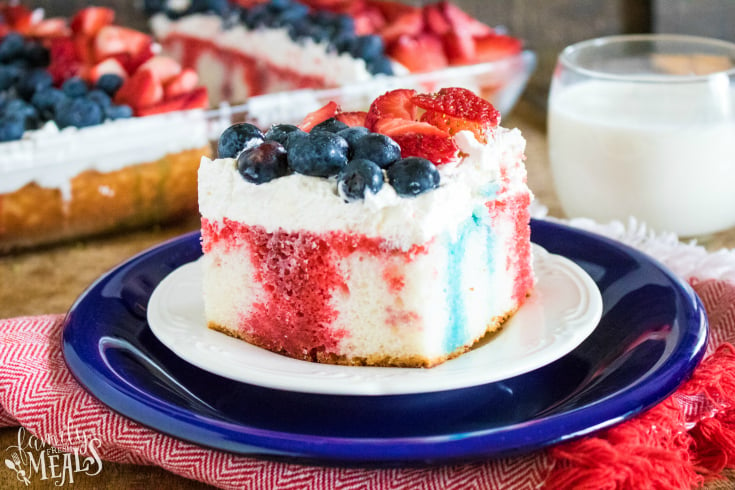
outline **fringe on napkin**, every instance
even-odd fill
[[[633,489],[650,490],[688,489],[700,487],[707,481],[722,478],[722,470],[735,467],[735,348],[731,343],[735,338],[735,289],[722,287],[725,281],[735,285],[735,250],[721,250],[712,254],[694,241],[682,243],[674,233],[654,233],[643,223],[631,217],[626,224],[616,221],[604,224],[587,219],[580,218],[561,222],[618,240],[655,257],[679,276],[689,281],[706,303],[718,306],[707,309],[711,324],[726,325],[723,329],[711,333],[705,360],[699,365],[690,379],[665,401],[629,421],[594,435],[554,447],[549,450],[551,469],[545,483],[544,489],[607,490]],[[533,217],[547,217],[544,206],[532,208]]]

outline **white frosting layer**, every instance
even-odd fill
[[[0,193],[12,192],[33,181],[46,188],[59,188],[68,196],[70,179],[86,170],[96,170],[102,172],[114,171],[133,164],[154,161],[168,154],[201,147],[208,145],[206,117],[203,110],[183,111],[139,118],[122,119],[80,129],[71,127],[61,130],[51,121],[39,130],[26,132],[22,140],[0,143]]]
[[[323,77],[329,85],[339,85],[370,80],[374,77],[368,70],[364,60],[353,57],[346,53],[339,54],[325,42],[317,43],[310,39],[305,39],[295,43],[289,36],[286,28],[267,28],[249,29],[243,24],[224,30],[222,19],[217,15],[195,14],[173,21],[163,14],[157,14],[151,18],[151,28],[156,38],[162,40],[174,34],[200,39],[205,42],[212,43],[222,48],[234,50],[283,68],[297,71],[302,74]],[[405,68],[396,65],[393,69],[397,72],[405,71]]]
[[[470,132],[460,132],[455,139],[464,157],[458,164],[439,166],[441,179],[439,188],[412,198],[400,198],[387,182],[379,193],[367,195],[364,200],[346,203],[339,197],[335,179],[327,179],[294,174],[258,185],[245,181],[237,171],[235,159],[202,160],[199,171],[199,205],[202,216],[211,220],[231,219],[252,225],[261,226],[270,232],[280,228],[287,231],[308,230],[317,233],[332,231],[352,232],[385,239],[405,250],[417,243],[423,243],[443,232],[455,233],[458,225],[473,214],[476,209],[494,196],[501,184],[510,192],[528,192],[523,155],[525,141],[517,129],[497,129],[494,139],[487,145],[479,144]]]

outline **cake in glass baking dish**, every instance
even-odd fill
[[[204,110],[209,106],[206,88],[199,84],[197,74],[171,58],[156,54],[152,37],[144,33],[114,24],[114,12],[108,8],[91,7],[80,10],[72,19],[44,18],[41,11],[32,11],[21,6],[2,4],[0,30],[0,253],[72,238],[161,222],[196,212],[196,171],[201,155],[211,155]]]
[[[422,7],[416,7],[393,1],[362,0],[356,1],[291,0],[241,1],[204,0],[195,2],[146,1],[146,10],[151,16],[151,30],[166,52],[181,62],[185,67],[196,69],[214,101],[242,102],[251,96],[297,89],[338,87],[367,81],[384,76],[436,71],[447,67],[490,62],[518,54],[522,49],[522,41],[498,31],[471,17],[450,2],[442,1]]]
[[[218,159],[203,158],[199,170],[199,205],[202,218],[203,288],[207,326],[277,353],[303,360],[348,365],[431,367],[464,353],[487,334],[500,328],[521,306],[534,287],[531,259],[529,206],[533,195],[527,186],[524,159],[525,142],[519,130],[500,127],[500,114],[490,103],[466,89],[453,87],[426,94],[407,89],[392,90],[375,99],[367,111],[343,112],[334,101],[307,116],[300,125],[276,124],[265,131],[244,122],[230,127],[220,136]]]

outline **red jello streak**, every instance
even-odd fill
[[[391,248],[384,240],[339,232],[321,234],[283,231],[267,232],[261,227],[244,225],[225,218],[221,223],[202,219],[202,243],[205,254],[221,246],[224,251],[235,251],[244,243],[256,272],[252,279],[263,285],[266,296],[262,302],[252,305],[248,314],[241,319],[241,327],[248,331],[256,330],[267,349],[300,358],[315,359],[318,353],[334,353],[346,332],[334,329],[332,325],[338,314],[329,302],[337,291],[347,291],[347,285],[338,264],[339,260],[357,252],[376,257],[389,257],[402,256],[407,262],[426,250],[418,245],[407,251]]]
[[[507,199],[488,202],[487,206],[493,220],[501,219],[502,215],[515,214],[513,242],[515,246],[508,256],[507,269],[518,269],[517,275],[514,279],[513,299],[520,305],[524,302],[526,297],[533,285],[533,278],[531,262],[530,225],[529,227],[530,213],[529,208],[531,196],[527,193],[521,193]]]

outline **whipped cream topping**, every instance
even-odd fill
[[[26,131],[22,140],[0,143],[0,193],[12,192],[34,181],[42,187],[60,188],[66,198],[70,198],[70,179],[86,170],[96,170],[102,172],[114,171],[133,164],[154,161],[168,154],[201,147],[208,145],[207,126],[204,110],[176,112],[138,118],[121,119],[81,129],[70,127],[61,130],[51,121],[38,130]]]
[[[470,132],[461,132],[455,137],[463,157],[458,163],[438,167],[441,178],[439,187],[415,197],[405,198],[399,196],[387,182],[377,194],[368,193],[364,200],[345,203],[338,194],[336,180],[293,174],[260,185],[247,182],[237,171],[235,159],[202,159],[199,170],[199,205],[202,216],[210,220],[230,219],[265,228],[269,233],[281,229],[288,231],[306,230],[318,233],[338,231],[385,239],[395,246],[407,251],[413,244],[425,242],[446,231],[456,237],[458,224],[469,218],[501,188],[507,192],[528,192],[523,155],[525,141],[517,129],[510,130],[499,128],[488,145],[480,144]]]
[[[164,14],[158,13],[151,18],[150,24],[155,37],[162,40],[173,34],[195,38],[263,60],[274,65],[290,69],[297,68],[300,73],[324,78],[329,85],[337,85],[371,80],[375,77],[368,70],[364,60],[352,57],[347,53],[339,53],[326,42],[316,42],[311,39],[304,39],[296,42],[290,37],[286,28],[264,28],[250,29],[243,25],[238,25],[228,29],[224,28],[222,19],[218,15],[206,14],[193,14],[173,21]],[[395,64],[394,73],[406,73],[405,68]]]

